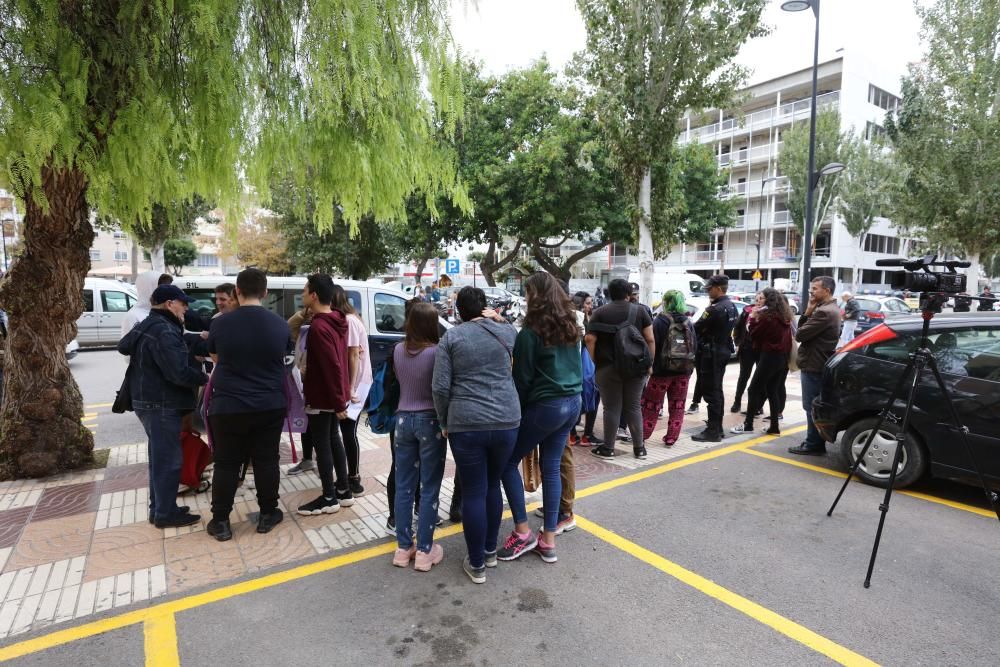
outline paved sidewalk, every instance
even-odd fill
[[[145,442],[112,447],[106,469],[67,474],[52,478],[0,483],[0,644],[15,635],[175,593],[232,580],[254,572],[389,538],[384,526],[388,512],[385,482],[391,461],[387,436],[374,436],[362,425],[358,432],[362,445],[361,466],[366,493],[337,514],[305,517],[297,515],[293,509],[319,494],[319,479],[314,473],[281,478],[281,502],[286,520],[266,536],[256,534],[253,522],[257,508],[254,493],[246,484],[237,494],[233,517],[234,540],[220,543],[203,533],[210,514],[210,493],[186,494],[178,499],[202,515],[202,521],[186,528],[159,530],[147,523],[148,484]],[[703,428],[704,404],[700,413],[687,416],[681,438],[670,450],[660,444],[667,420],[646,444],[650,455],[643,462],[632,458],[629,445],[619,447],[620,458],[608,462],[593,457],[585,447],[574,448],[577,484],[690,454],[712,446],[690,441],[690,436]],[[785,425],[804,421],[799,399],[797,374],[790,374]],[[454,466],[449,454],[439,505],[441,516],[446,520],[453,486]],[[726,400],[732,397],[739,369],[731,364],[726,375]],[[291,466],[291,452],[285,435],[282,454],[282,469]],[[739,423],[743,417],[726,412],[726,428]],[[528,495],[531,500],[540,499],[540,492]]]

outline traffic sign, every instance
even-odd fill
[[[455,275],[460,273],[460,259],[447,259],[445,262],[445,272],[451,275]]]
[[[762,273],[758,270],[755,270],[752,277],[753,280],[759,280],[763,279]]]

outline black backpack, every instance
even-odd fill
[[[692,328],[687,317],[680,315],[672,318],[667,334],[661,346],[658,361],[658,366],[665,371],[674,374],[691,373],[694,369],[694,364],[696,353],[696,343]]]
[[[648,346],[644,337],[636,325],[636,321],[640,307],[632,303],[629,309],[628,318],[623,322],[616,325],[597,323],[591,323],[589,327],[590,331],[610,334],[614,335],[614,366],[621,376],[625,378],[633,378],[647,375],[652,364],[652,360]]]

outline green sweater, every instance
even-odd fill
[[[525,405],[548,399],[579,395],[582,391],[582,369],[580,347],[578,343],[558,346],[545,346],[541,338],[529,328],[524,328],[517,334],[513,355],[513,377],[521,404]]]

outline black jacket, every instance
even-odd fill
[[[189,366],[189,350],[183,338],[183,326],[167,311],[152,309],[149,315],[120,340],[118,346],[119,352],[130,357],[131,373],[129,387],[134,409],[160,409],[190,411],[196,406],[194,388],[207,383],[207,375]]]

